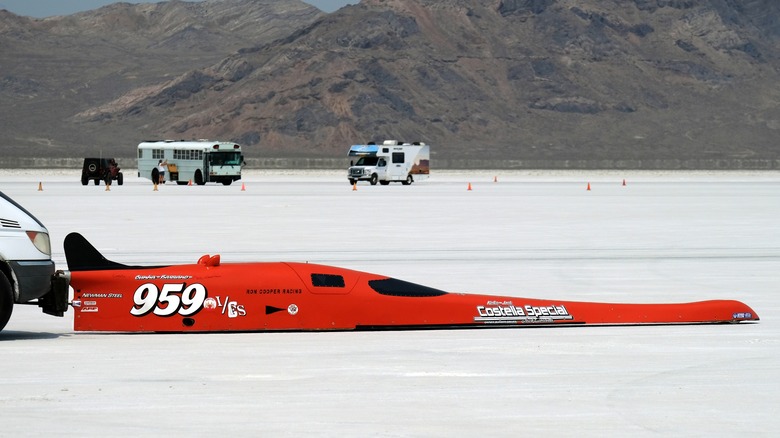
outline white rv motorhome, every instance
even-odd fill
[[[393,140],[386,140],[380,145],[373,143],[351,146],[348,156],[353,157],[359,157],[356,162],[352,160],[348,172],[348,179],[351,185],[359,181],[369,181],[371,185],[381,184],[386,185],[392,182],[400,182],[405,186],[428,178],[430,171],[429,163],[430,159],[430,149],[428,145],[419,142],[411,143],[405,143]]]

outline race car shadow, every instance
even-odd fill
[[[37,332],[30,332],[7,330],[3,330],[5,331],[0,332],[0,342],[5,341],[25,340],[42,339],[53,339],[57,338],[62,335],[57,333]]]

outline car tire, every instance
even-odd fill
[[[352,185],[356,184],[356,180],[354,179],[349,179],[349,184]]]
[[[372,174],[370,180],[370,184],[372,185],[376,185],[378,181],[378,175],[376,174]]]
[[[117,176],[117,182],[119,186],[123,185],[123,175],[120,171]]]
[[[100,186],[100,178],[95,178],[94,181],[94,185],[98,186],[99,184]]]
[[[0,270],[0,332],[5,327],[11,316],[13,309],[13,294],[10,283],[3,272]]]
[[[82,185],[86,186],[88,184],[89,180],[86,176],[82,176],[81,181]]]

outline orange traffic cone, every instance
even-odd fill
[[[190,179],[188,183],[188,186],[192,186],[192,180]]]
[[[246,190],[245,185],[246,184],[242,183],[241,191],[245,191]]]
[[[590,183],[588,181],[587,187],[587,191],[590,191],[591,189]]]
[[[356,183],[357,182],[353,183],[352,191],[357,191],[357,188]]]
[[[472,189],[471,183],[469,182],[468,184],[467,191],[471,191]]]
[[[38,191],[43,191],[42,184],[42,182],[39,182],[38,189]]]

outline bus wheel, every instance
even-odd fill
[[[378,181],[378,175],[376,174],[372,174],[370,181],[371,186],[372,185],[376,185]]]
[[[413,179],[412,175],[408,175],[405,181],[402,182],[403,185],[409,185],[413,183]]]
[[[153,184],[157,185],[159,181],[159,172],[157,168],[156,167],[152,169],[151,173],[151,177]]]
[[[203,176],[200,169],[197,169],[194,176],[195,183],[198,185],[204,185],[205,183]]]
[[[222,184],[226,186],[231,185],[233,181],[231,180],[224,180],[223,179]]]
[[[0,270],[0,331],[4,328],[11,316],[13,308],[13,295],[10,283],[3,272]]]

